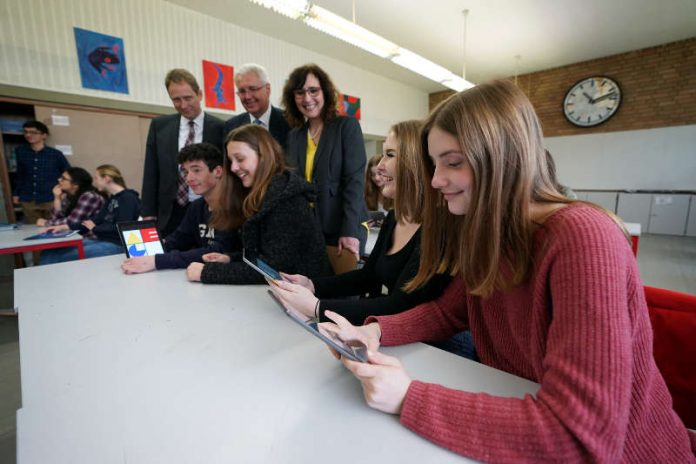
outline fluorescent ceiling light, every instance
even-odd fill
[[[306,0],[249,0],[291,18],[300,20],[312,27],[336,38],[351,44],[382,58],[389,59],[396,64],[456,91],[460,91],[475,86],[443,67],[432,62],[364,28]]]
[[[306,0],[251,0],[252,3],[258,4],[293,19],[299,19],[305,15],[310,6],[309,2]]]
[[[395,53],[398,46],[376,34],[327,10],[316,5],[312,5],[309,10],[308,14],[304,18],[304,22],[310,26],[376,55],[382,58],[387,58]]]

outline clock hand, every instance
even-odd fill
[[[594,101],[593,98],[589,96],[586,92],[583,92],[583,95],[587,98],[589,103],[591,104],[595,102]]]
[[[611,97],[612,96],[617,94],[615,93],[617,92],[613,91],[609,93],[608,93],[593,100],[591,103],[595,103],[606,99]]]

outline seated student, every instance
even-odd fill
[[[94,179],[94,185],[98,190],[107,194],[108,198],[106,205],[91,219],[78,222],[49,227],[47,231],[75,230],[84,236],[83,247],[86,258],[114,255],[123,252],[121,243],[116,226],[117,222],[137,220],[140,214],[140,202],[137,192],[127,188],[121,173],[117,168],[111,165],[102,165],[96,168]],[[76,247],[64,247],[66,248],[53,249],[42,252],[41,264],[49,264],[70,261],[79,259]]]
[[[408,288],[418,288],[437,272],[458,272],[441,297],[400,314],[368,318],[364,327],[353,327],[339,315],[326,312],[342,340],[360,338],[369,345],[369,363],[342,362],[361,382],[369,406],[399,416],[402,424],[438,444],[473,459],[490,462],[694,462],[688,432],[671,406],[671,397],[653,359],[651,325],[637,265],[626,236],[614,217],[602,208],[564,198],[549,179],[540,124],[526,95],[509,81],[482,84],[453,96],[434,109],[423,128],[424,160],[432,188],[426,190],[420,269]],[[482,363],[540,383],[538,393],[519,399],[458,390],[411,379],[397,359],[375,351],[379,345],[397,345],[446,337],[470,327]]]
[[[407,121],[393,125],[383,145],[384,154],[378,166],[383,182],[382,193],[386,199],[394,200],[395,209],[389,212],[381,229],[374,248],[363,268],[335,276],[308,278],[301,275],[284,275],[288,282],[279,282],[271,288],[283,302],[310,317],[317,317],[324,322],[324,310],[329,309],[342,315],[353,323],[359,324],[369,315],[397,313],[439,296],[449,280],[449,276],[437,275],[421,288],[407,293],[401,288],[415,276],[419,265],[419,248],[421,225],[416,221],[422,209],[425,172],[420,163],[420,121]],[[337,299],[343,297],[366,294],[370,298],[356,299]],[[388,295],[382,295],[382,286],[387,287]]]
[[[367,164],[367,169],[365,173],[365,192],[364,196],[366,205],[369,211],[378,211],[385,212],[393,208],[393,199],[387,198],[383,195],[382,188],[384,184],[383,178],[378,169],[378,165],[383,156],[382,154],[377,154],[370,158]]]
[[[90,218],[100,210],[104,203],[104,197],[94,190],[92,176],[84,169],[77,167],[68,167],[58,180],[58,184],[53,187],[52,191],[54,198],[50,219],[39,218],[35,224],[42,227],[60,225],[70,223],[79,223]]]
[[[230,132],[225,140],[226,154],[223,179],[220,190],[220,205],[212,211],[211,227],[222,230],[240,230],[241,243],[247,255],[259,257],[278,270],[315,276],[331,272],[322,234],[310,204],[314,197],[311,185],[294,173],[286,169],[282,149],[266,129],[257,125],[244,125]],[[203,256],[204,263],[191,263],[187,269],[188,280],[206,283],[239,284],[265,283],[264,278],[242,260],[242,252],[233,252],[228,254],[210,253]]]
[[[121,267],[125,273],[132,274],[148,272],[153,270],[185,268],[192,262],[201,262],[204,254],[211,252],[229,252],[242,249],[236,231],[226,231],[216,230],[209,226],[211,208],[214,204],[218,184],[223,172],[223,155],[217,147],[208,143],[186,145],[177,156],[177,161],[181,166],[182,172],[190,189],[201,197],[190,204],[180,225],[163,240],[166,253],[152,256],[133,257],[125,260]]]

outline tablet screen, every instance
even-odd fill
[[[122,222],[117,225],[122,243],[127,257],[151,256],[164,253],[164,249],[161,241],[154,221],[136,221],[132,222]]]
[[[283,280],[279,272],[277,271],[264,261],[257,257],[247,256],[246,252],[247,251],[243,250],[243,261],[251,267],[261,274],[266,278],[272,280]]]

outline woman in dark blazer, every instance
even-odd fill
[[[335,271],[339,273],[354,269],[360,255],[361,244],[365,243],[367,232],[362,223],[367,220],[367,212],[363,196],[366,156],[361,128],[357,120],[350,117],[339,116],[337,112],[337,92],[329,76],[315,64],[308,64],[293,70],[286,82],[283,92],[283,105],[286,109],[286,116],[292,129],[288,136],[286,157],[289,165],[295,167],[300,175],[313,184],[317,193],[317,200],[314,206],[326,241],[329,258]]]

